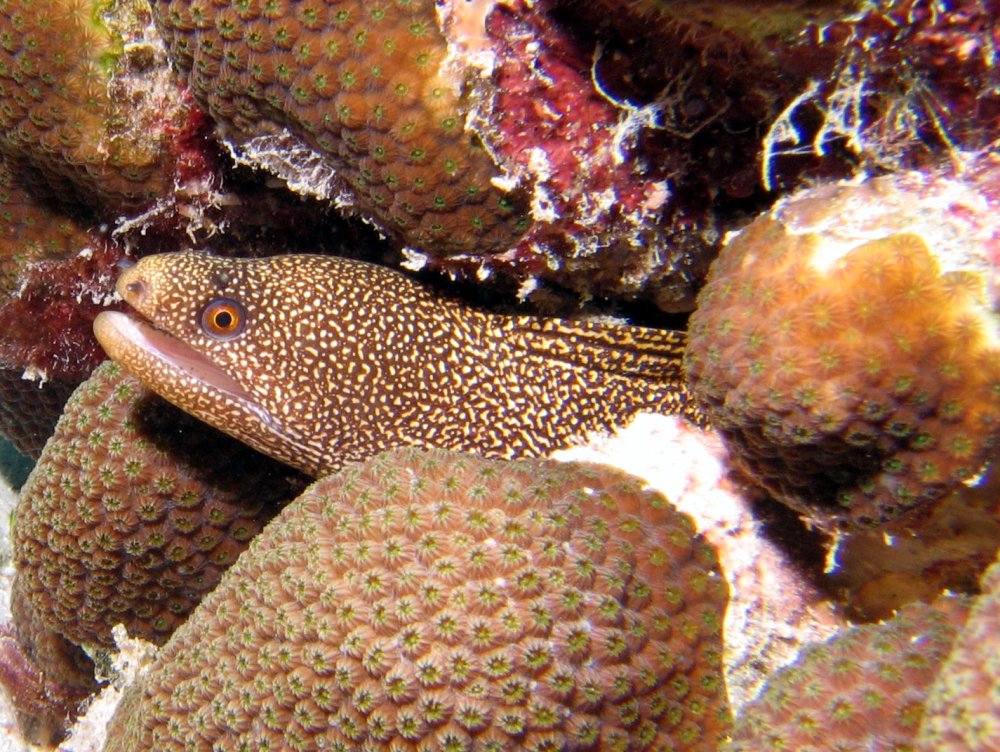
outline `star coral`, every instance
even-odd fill
[[[162,131],[133,121],[133,104],[112,86],[112,72],[129,62],[118,30],[109,27],[102,15],[108,4],[97,0],[41,2],[34,0],[1,0],[0,11],[0,154],[31,174],[35,187],[43,188],[62,201],[76,200],[93,207],[97,201],[115,206],[134,206],[160,195],[170,187]]]
[[[996,651],[997,637],[1000,632],[1000,564],[993,564],[984,576],[982,583],[983,594],[978,598],[963,629],[956,638],[953,650],[943,666],[927,700],[925,713],[919,732],[917,748],[926,752],[961,752],[965,750],[1000,748],[1000,708],[997,701],[997,691],[1000,686],[1000,654]]]
[[[14,559],[22,598],[27,599],[41,623],[75,643],[111,647],[111,626],[123,622],[132,634],[161,644],[199,601],[283,501],[294,496],[298,486],[291,471],[208,428],[153,397],[112,363],[101,366],[71,397],[55,432],[23,489],[13,528]]]
[[[851,750],[911,750],[924,713],[924,704],[930,687],[970,612],[967,599],[945,598],[930,606],[922,604],[907,607],[886,623],[854,627],[825,642],[807,647],[795,664],[774,674],[760,697],[746,706],[735,723],[732,743],[725,747],[726,752],[761,752],[765,750],[794,750],[798,752],[847,752]]]
[[[156,20],[174,63],[186,74],[194,93],[240,151],[255,137],[271,138],[287,132],[313,150],[336,174],[343,200],[402,242],[443,253],[502,250],[518,237],[525,221],[516,196],[499,189],[492,182],[501,175],[477,137],[465,130],[468,104],[465,74],[449,64],[447,43],[440,29],[433,0],[396,0],[389,2],[310,0],[282,4],[248,0],[231,5],[173,0],[152,4]]]
[[[820,526],[829,528],[879,525],[975,476],[983,467],[1000,425],[1000,352],[993,294],[1000,240],[990,222],[1000,204],[994,188],[1000,162],[990,157],[969,163],[962,174],[906,173],[861,182],[832,184],[792,196],[730,240],[715,263],[691,321],[686,367],[691,384],[710,421],[722,432],[740,464],[758,484]]]
[[[256,749],[524,749],[658,748],[715,750],[729,723],[721,671],[721,622],[727,594],[712,551],[662,496],[641,489],[640,482],[604,467],[531,461],[506,463],[453,454],[401,449],[318,482],[277,517],[161,651],[148,674],[130,689],[112,723],[104,751]]]

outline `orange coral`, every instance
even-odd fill
[[[992,216],[978,188],[944,176],[914,174],[857,185],[834,185],[794,197],[755,222],[727,245],[714,266],[692,321],[686,367],[695,393],[750,475],[777,497],[823,525],[878,525],[921,503],[937,497],[981,471],[1000,426],[1000,355],[995,324],[984,301],[990,262],[999,242],[984,223]],[[989,184],[992,167],[980,176]]]
[[[29,171],[36,181],[64,201],[71,197],[93,207],[96,195],[115,206],[141,203],[170,189],[170,173],[164,169],[163,137],[155,129],[131,123],[132,102],[117,99],[109,82],[122,50],[121,39],[102,22],[100,2],[0,0],[0,153]]]
[[[463,76],[448,64],[448,49],[431,0],[368,3],[357,0],[311,0],[280,4],[249,0],[228,4],[176,0],[153,5],[158,25],[175,63],[188,75],[193,90],[215,120],[237,141],[280,133],[286,128],[322,154],[340,177],[358,211],[407,244],[442,253],[504,250],[524,230],[524,218],[513,196],[498,189],[492,182],[500,174],[479,140],[464,129],[468,105]]]

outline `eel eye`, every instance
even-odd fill
[[[211,337],[218,339],[230,339],[237,336],[243,331],[246,321],[246,315],[243,306],[236,300],[229,298],[218,298],[208,302],[201,315],[201,326],[204,332]]]

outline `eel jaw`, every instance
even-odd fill
[[[93,325],[95,336],[109,357],[153,391],[199,418],[215,425],[210,416],[203,415],[184,400],[184,393],[192,394],[207,389],[219,393],[240,410],[250,413],[267,425],[274,425],[273,419],[240,384],[205,356],[174,336],[126,313],[115,311],[105,311],[98,314]]]

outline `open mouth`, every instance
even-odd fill
[[[185,383],[195,384],[222,392],[238,401],[253,404],[253,397],[236,381],[207,357],[172,335],[126,313],[114,311],[103,311],[94,320],[94,331],[98,340],[109,356],[144,382],[143,372],[165,369]],[[156,384],[146,384],[157,391]]]

